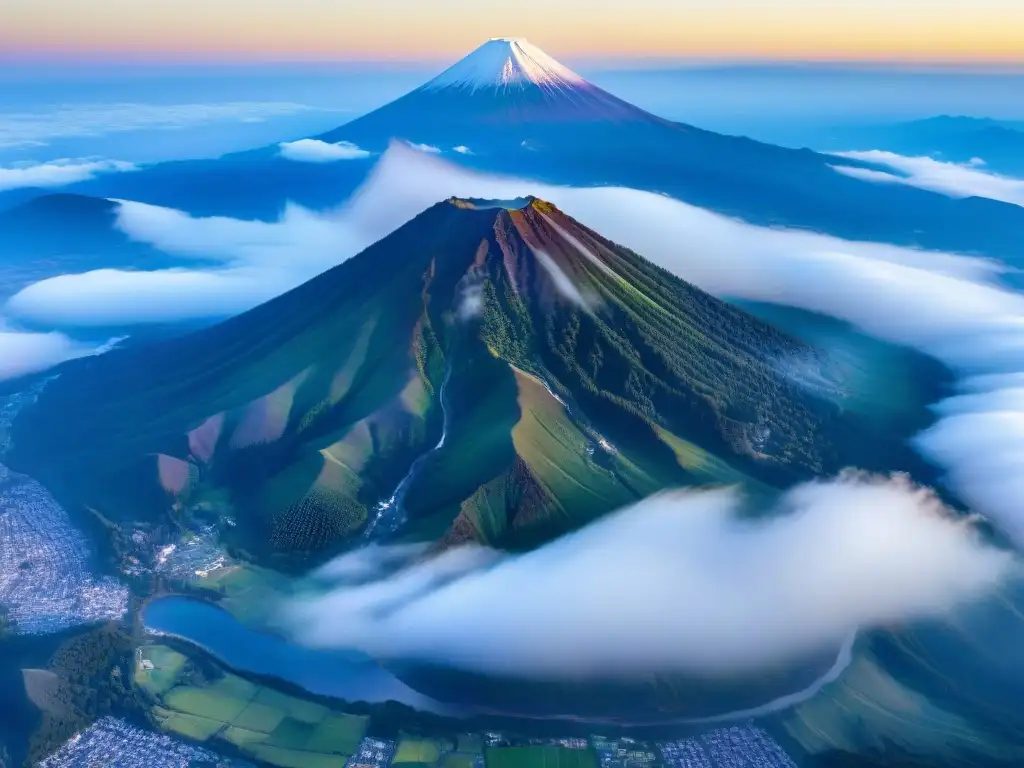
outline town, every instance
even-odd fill
[[[0,605],[7,611],[8,631],[24,634],[36,634],[57,632],[80,624],[123,617],[127,610],[129,594],[128,588],[109,577],[94,577],[89,568],[90,549],[84,536],[73,527],[65,511],[40,484],[26,476],[14,474],[0,464]]]
[[[142,765],[151,768],[251,768],[247,762],[223,758],[208,750],[171,737],[165,734],[144,730],[112,717],[105,717],[67,742],[61,749],[41,762],[38,768],[138,768]]]
[[[751,723],[714,729],[692,738],[671,742],[650,743],[627,738],[590,737],[523,740],[499,733],[463,734],[456,739],[403,741],[402,751],[393,739],[364,736],[353,755],[344,762],[344,768],[398,768],[415,763],[410,744],[419,746],[420,752],[429,752],[428,745],[436,746],[429,765],[482,768],[514,762],[523,768],[566,763],[558,758],[557,750],[570,750],[581,758],[569,762],[576,766],[598,765],[604,768],[796,768],[796,764],[767,732]],[[40,768],[82,768],[95,766],[133,768],[142,764],[154,768],[251,768],[244,760],[221,757],[211,751],[164,734],[147,731],[108,716],[69,741],[59,751],[42,762]]]
[[[57,632],[77,625],[122,617],[127,612],[129,589],[112,578],[94,576],[89,567],[90,548],[84,536],[72,524],[66,512],[41,484],[26,476],[12,472],[0,463],[0,610],[6,618],[2,626],[10,633],[39,634]],[[34,401],[45,384],[45,380],[29,391],[12,396],[0,409],[0,457],[8,446],[11,421],[23,406]]]

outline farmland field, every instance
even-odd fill
[[[332,711],[323,705],[302,700],[256,684],[235,675],[226,674],[210,682],[196,682],[187,674],[186,658],[164,646],[154,645],[140,650],[134,683],[157,701],[152,708],[153,719],[163,730],[198,741],[226,741],[250,758],[283,768],[343,768],[349,756],[355,751],[367,728],[367,718]],[[143,660],[153,663],[154,669],[143,669]],[[425,747],[415,748],[416,755],[425,754]],[[438,747],[433,746],[434,761],[439,755]]]
[[[487,749],[486,754],[487,768],[596,768],[597,764],[596,756],[589,750],[541,746],[531,746],[527,747],[512,747]]]
[[[440,758],[440,749],[435,741],[408,738],[404,738],[399,741],[396,754],[393,763],[409,763],[432,764]]]

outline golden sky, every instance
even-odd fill
[[[492,36],[524,36],[556,57],[665,57],[998,62],[1024,62],[1024,0],[617,0],[243,0],[0,0],[0,52],[73,55],[202,59],[217,58],[267,60],[455,59]]]

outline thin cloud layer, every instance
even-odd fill
[[[734,675],[797,660],[807,654],[838,648],[851,633],[867,628],[943,615],[960,604],[983,596],[1014,570],[1012,556],[983,544],[972,527],[946,510],[934,495],[898,477],[889,479],[849,473],[835,480],[800,485],[786,494],[777,507],[751,519],[737,516],[742,500],[735,489],[665,493],[643,501],[533,552],[510,556],[478,548],[457,549],[356,586],[348,584],[286,604],[284,618],[297,639],[312,646],[360,650],[377,658],[418,660],[487,673],[551,679],[673,672],[706,675]],[[344,558],[329,571],[351,572]],[[384,559],[378,551],[358,564]],[[614,620],[609,620],[609,599],[615,602]],[[409,556],[403,549],[393,559]]]
[[[836,156],[858,160],[889,167],[898,173],[848,166],[832,166],[836,171],[852,177],[876,183],[902,184],[936,192],[958,198],[977,196],[1024,206],[1024,180],[988,172],[981,169],[985,162],[976,157],[968,165],[939,161],[929,157],[909,157],[885,151],[872,150],[831,153]]]
[[[286,142],[279,144],[279,152],[281,156],[297,162],[320,163],[330,163],[342,160],[363,159],[371,156],[371,152],[362,149],[350,142],[329,143],[314,139],[304,139],[292,142]]]
[[[40,163],[22,163],[0,168],[0,191],[30,187],[42,187],[47,188],[58,187],[90,179],[100,174],[135,171],[139,168],[131,163],[114,160],[84,158],[80,159],[61,159]]]
[[[443,151],[438,147],[428,144],[414,143],[409,143],[409,146],[418,151],[430,154],[439,154]]]
[[[274,297],[278,291],[270,284],[275,273],[243,267],[213,271],[171,269],[154,272],[104,269],[79,274],[54,277],[29,286],[10,299],[7,308],[9,313],[22,319],[56,327],[86,327],[127,325],[137,323],[173,322],[187,318],[217,318],[239,313]],[[289,273],[281,272],[281,277],[290,278]]]
[[[103,269],[54,277],[28,286],[8,300],[7,313],[23,320],[60,327],[120,325],[218,317],[240,313],[283,293],[358,252],[376,239],[341,217],[314,214],[297,206],[289,206],[275,223],[216,217],[194,217],[177,210],[120,200],[116,225],[134,240],[149,243],[168,254],[196,259],[198,267],[150,271]],[[213,261],[217,266],[199,265]]]
[[[291,102],[262,102],[240,101],[223,103],[148,104],[142,103],[96,103],[62,107],[48,111],[20,112],[0,112],[0,147],[19,147],[44,146],[52,140],[80,137],[93,137],[145,129],[172,130],[219,122],[234,121],[247,122],[311,111],[313,107]]]

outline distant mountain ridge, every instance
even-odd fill
[[[665,487],[740,481],[764,491],[848,465],[925,470],[898,434],[870,427],[842,405],[846,395],[842,368],[817,349],[689,285],[576,222],[542,200],[484,201],[453,198],[433,206],[358,256],[265,305],[195,334],[71,363],[15,421],[9,466],[39,478],[72,510],[91,509],[111,523],[111,538],[198,517],[224,521],[222,534],[239,556],[280,563],[319,558],[377,530],[447,544],[473,540],[501,546],[529,547]]]
[[[966,164],[984,161],[984,169],[992,172],[1024,176],[1024,121],[1020,122],[963,116],[941,115],[926,119],[882,125],[837,128],[825,134],[817,146],[824,150],[858,150],[879,149],[912,156],[928,156],[941,161]]]
[[[14,292],[32,282],[66,273],[83,272],[101,267],[141,269],[155,269],[178,265],[180,261],[165,254],[146,244],[134,241],[116,226],[118,203],[110,200],[66,193],[51,193],[24,202],[9,210],[0,211],[0,297]]]

